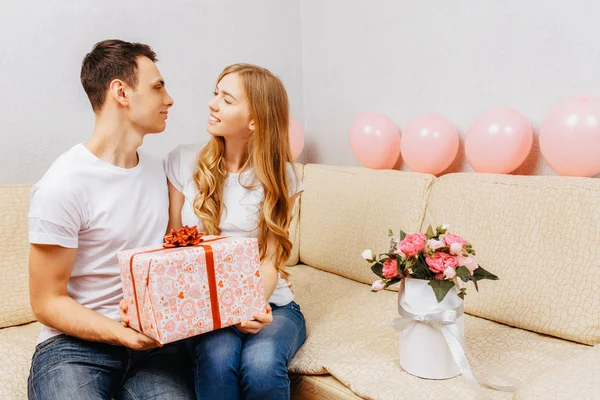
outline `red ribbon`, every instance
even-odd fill
[[[211,309],[213,320],[214,329],[218,329],[221,328],[221,322],[219,306],[215,271],[214,264],[214,257],[211,245],[192,244],[194,246],[199,246],[203,248],[205,252],[206,266],[211,304]],[[191,244],[188,243],[184,244],[177,244],[169,246],[163,244],[163,248],[154,249],[132,254],[130,257],[130,271],[133,289],[133,293],[135,301],[136,312],[139,324],[140,331],[144,333],[142,326],[142,321],[140,315],[140,310],[136,287],[136,281],[134,277],[133,266],[134,257],[143,254],[163,251],[169,248],[191,245]],[[200,234],[198,243],[203,242],[205,243],[219,240],[226,237],[216,237],[205,241]],[[148,266],[148,274],[150,274],[151,260]],[[148,275],[146,277],[146,286],[148,283]],[[185,228],[190,229],[188,226],[180,229],[180,231]],[[178,231],[172,230],[171,234]]]

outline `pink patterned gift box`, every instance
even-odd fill
[[[221,238],[207,236],[196,246],[166,248],[150,247],[129,250],[118,253],[124,297],[128,303],[128,314],[131,319],[130,326],[163,344],[175,341],[252,319],[253,313],[264,312],[266,304],[263,284],[260,274],[260,264],[257,238]]]

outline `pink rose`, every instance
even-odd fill
[[[426,262],[428,265],[430,270],[435,273],[442,273],[449,267],[456,268],[458,265],[457,259],[449,254],[441,252],[436,252],[430,257],[426,257]]]
[[[385,285],[382,280],[376,280],[372,285],[372,291],[379,291],[383,289],[384,289]]]
[[[383,265],[382,274],[386,279],[390,279],[395,277],[398,276],[398,264],[396,259],[392,258],[391,258],[387,260],[386,260]]]
[[[450,246],[455,243],[464,244],[468,244],[468,241],[467,241],[461,237],[453,234],[447,234],[443,236],[443,240],[446,245]]]
[[[422,233],[417,233],[413,234],[410,234],[405,237],[400,244],[400,250],[409,257],[413,257],[424,249],[426,245],[427,241],[426,236]]]

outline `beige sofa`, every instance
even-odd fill
[[[296,246],[290,261],[293,287],[307,320],[309,338],[290,365],[295,399],[353,399],[358,397],[389,399],[472,399],[476,396],[463,377],[438,381],[418,379],[402,371],[398,363],[397,336],[391,324],[396,315],[397,297],[396,291],[370,292],[369,285],[375,277],[359,254],[366,248],[383,251],[388,243],[387,230],[415,232],[430,224],[450,223],[453,232],[469,238],[477,249],[480,263],[502,280],[481,282],[479,294],[470,286],[466,300],[465,339],[478,366],[472,367],[478,376],[493,371],[522,381],[516,393],[497,392],[486,388],[480,398],[534,400],[599,398],[600,386],[600,179],[507,176],[470,173],[448,175],[438,178],[423,174],[310,164],[300,168],[306,189],[297,208],[300,215],[290,230]],[[0,399],[26,399],[26,378],[39,327],[30,310],[27,289],[27,185],[0,186],[0,301]]]

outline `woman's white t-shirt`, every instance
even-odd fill
[[[223,191],[223,209],[220,227],[222,235],[227,236],[248,237],[257,238],[260,208],[264,197],[264,190],[251,170],[240,173],[228,173]],[[167,177],[174,187],[184,195],[184,202],[181,213],[182,224],[190,226],[197,225],[200,232],[202,228],[202,223],[195,214],[193,207],[194,200],[197,194],[197,188],[193,176],[197,163],[198,155],[204,144],[194,144],[192,145],[181,145],[168,154],[165,164],[165,170]],[[294,297],[288,282],[279,276],[278,282],[269,302],[281,307],[291,302]],[[287,168],[287,177],[290,198],[304,190],[302,182],[295,174],[292,165],[288,163]]]

